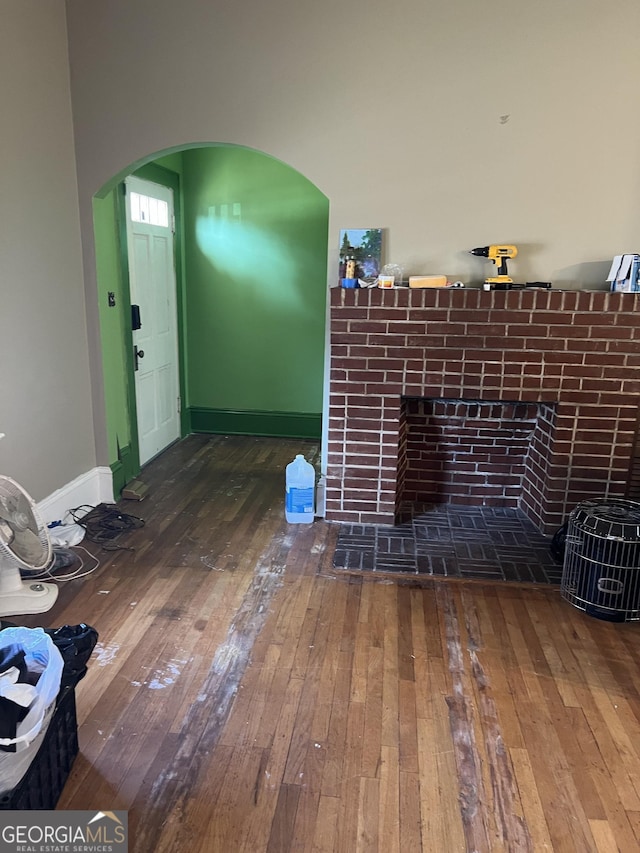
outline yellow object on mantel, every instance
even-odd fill
[[[409,288],[429,288],[446,287],[448,283],[446,275],[430,275],[426,276],[409,276]]]

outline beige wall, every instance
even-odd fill
[[[638,0],[539,0],[535,3],[467,0],[323,0],[243,0],[181,0],[67,0],[79,196],[98,462],[106,462],[101,371],[99,356],[91,198],[107,181],[154,152],[204,141],[242,144],[278,157],[310,178],[331,200],[330,278],[332,282],[340,228],[381,226],[387,229],[386,260],[406,264],[407,272],[440,273],[478,284],[489,271],[487,262],[467,255],[467,249],[491,242],[515,242],[521,253],[509,270],[517,280],[550,279],[559,287],[601,287],[612,254],[640,248],[640,115],[635,107],[640,72]],[[60,353],[37,382],[51,402],[53,371],[72,387],[79,382],[80,431],[86,426],[82,323],[74,324],[67,311],[79,319],[77,256],[72,205],[73,180],[62,50],[60,2],[3,1],[2,11],[15,25],[1,59],[4,80],[24,75],[24,91],[11,92],[12,154],[21,153],[20,169],[29,174],[29,205],[18,195],[19,173],[11,174],[11,210],[17,201],[23,215],[43,193],[48,207],[36,232],[60,257],[55,266],[32,251],[25,262],[26,224],[12,223],[12,278],[36,281],[43,272],[56,281],[42,311],[42,295],[11,290],[15,308],[29,317],[12,336],[34,340],[34,317],[54,316],[62,322],[53,333],[49,323],[39,322],[58,342]],[[92,450],[73,433],[63,447],[64,466]],[[50,471],[51,447],[25,437],[12,440],[35,447]],[[47,227],[54,196],[58,200],[53,233]],[[30,422],[26,432],[43,428]]]
[[[466,250],[489,243],[515,243],[521,252],[509,269],[515,280],[552,280],[556,286],[602,288],[612,254],[640,249],[640,113],[636,108],[640,66],[640,4],[635,0],[538,0],[534,3],[509,0],[322,0],[246,0],[242,2],[190,0],[67,0],[76,144],[89,317],[97,315],[90,197],[117,173],[154,152],[201,141],[244,144],[279,158],[311,179],[330,199],[329,280],[334,281],[340,227],[386,227],[386,261],[405,264],[407,273],[441,273],[478,284],[494,269],[488,261],[470,256]],[[98,354],[92,349],[98,448],[107,444],[101,431]]]
[[[64,0],[0,0],[0,315],[0,431],[7,435],[0,443],[0,472],[18,480],[39,501],[95,466],[95,459],[76,182],[70,97]]]
[[[635,108],[640,70],[639,32],[640,6],[636,0],[539,0],[535,3],[467,0],[323,0],[246,0],[239,2],[104,0],[68,0],[73,90],[81,196],[85,197],[129,163],[158,149],[200,141],[237,142],[277,156],[313,180],[331,198],[333,241],[341,227],[388,227],[388,260],[407,263],[410,272],[440,272],[478,282],[488,273],[487,262],[466,255],[466,249],[492,242],[515,242],[521,255],[512,265],[514,277],[549,279],[562,286],[599,286],[610,255],[640,247],[640,116]],[[89,226],[85,205],[83,227]]]

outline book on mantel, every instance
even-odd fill
[[[615,255],[609,273],[606,280],[610,285],[610,290],[618,292],[635,292],[640,291],[640,283],[639,279],[640,267],[640,255],[634,253],[630,254]]]

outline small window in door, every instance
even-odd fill
[[[130,195],[131,217],[132,221],[139,222],[162,227],[169,227],[169,209],[168,202],[131,191]]]

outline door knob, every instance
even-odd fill
[[[140,349],[134,344],[134,371],[137,371],[139,367],[138,363],[139,359],[144,358],[144,350]]]

